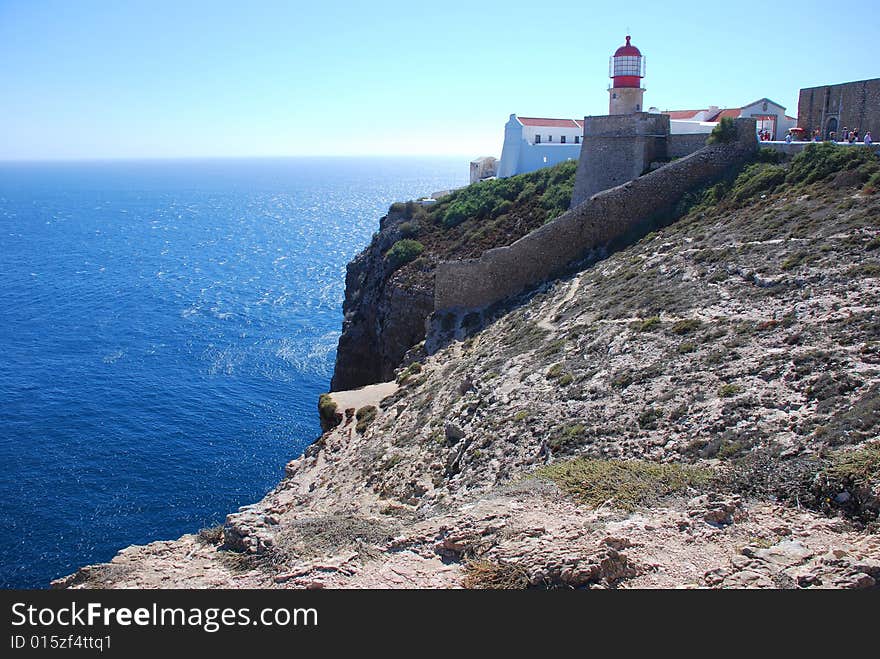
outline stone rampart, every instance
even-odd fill
[[[487,306],[538,285],[559,274],[593,249],[623,238],[659,214],[670,211],[684,194],[721,176],[729,168],[749,158],[757,148],[754,119],[737,119],[737,141],[708,146],[645,175],[594,195],[583,203],[510,245],[489,250],[477,259],[443,262],[436,269],[434,307],[436,311],[455,309],[475,309]]]
[[[670,131],[668,115],[641,112],[628,115],[589,116],[584,118],[584,136],[570,208],[574,208],[596,193],[622,184],[643,174],[651,162],[666,160],[666,139]]]

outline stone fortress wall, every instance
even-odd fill
[[[876,78],[833,85],[827,85],[800,90],[798,106],[798,125],[807,130],[810,136],[814,130],[819,129],[824,140],[828,139],[830,131],[836,131],[838,141],[842,138],[843,127],[860,130],[860,139],[867,130],[871,130],[875,141],[880,141],[880,86],[880,78]]]
[[[598,192],[618,186],[642,175],[650,163],[666,159],[666,140],[670,130],[669,115],[638,112],[632,114],[618,115],[589,116],[584,118],[584,136],[570,208],[575,208]]]
[[[728,168],[744,161],[758,148],[754,118],[736,119],[737,139],[732,142],[706,146],[687,156],[639,177],[645,166],[658,156],[659,126],[642,118],[663,116],[641,114],[586,118],[597,120],[616,119],[626,129],[636,131],[626,148],[611,156],[619,171],[601,175],[600,181],[611,180],[629,171],[633,179],[593,195],[569,211],[510,245],[489,250],[477,259],[444,262],[438,265],[435,276],[434,311],[482,308],[538,285],[559,274],[594,249],[622,238],[662,212],[671,210],[686,192],[719,178]],[[583,160],[595,158],[586,141],[574,188],[582,192],[603,184],[581,180],[582,175],[596,171],[596,167],[585,168]],[[624,139],[614,138],[614,121],[597,121],[594,128],[606,131],[597,140],[598,144],[625,143]],[[634,157],[643,164],[631,166],[626,159]]]

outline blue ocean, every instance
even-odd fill
[[[227,513],[261,498],[282,476],[284,463],[298,456],[319,433],[315,400],[329,385],[340,328],[346,263],[367,244],[390,203],[465,184],[469,168],[463,159],[300,158],[56,163],[0,163],[0,458],[0,520],[5,536],[0,548],[0,587],[39,588],[85,564],[109,560],[121,547],[180,536],[223,521]]]

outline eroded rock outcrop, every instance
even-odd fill
[[[381,222],[379,231],[368,246],[348,265],[346,275],[346,291],[343,306],[344,319],[331,386],[332,391],[346,390],[391,379],[394,371],[409,348],[423,340],[425,336],[425,320],[433,309],[433,276],[416,271],[404,278],[384,256],[394,243],[401,238],[400,225],[407,220],[401,213],[391,211]]]

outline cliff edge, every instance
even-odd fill
[[[751,163],[713,186],[692,192],[684,218],[564,278],[548,283],[404,371],[388,386],[335,395],[341,421],[288,466],[282,482],[260,502],[229,515],[224,525],[176,540],[124,549],[109,563],[87,567],[54,583],[58,587],[486,587],[680,587],[871,588],[880,583],[880,342],[880,161],[867,151],[820,144],[787,163],[764,151]]]

